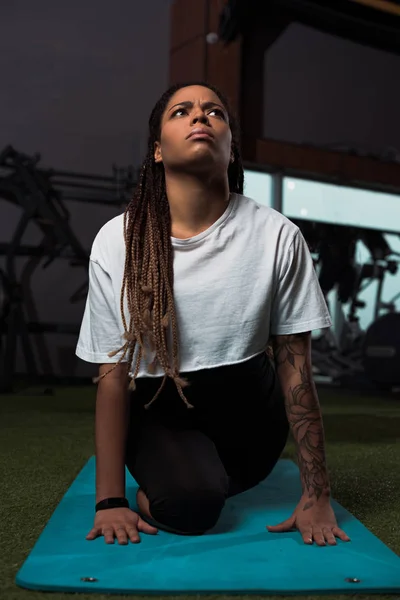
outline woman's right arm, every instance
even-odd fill
[[[96,406],[96,503],[106,498],[113,497],[125,497],[126,493],[125,470],[125,449],[128,431],[129,415],[128,387],[127,382],[127,367],[125,363],[118,366],[98,383]],[[95,516],[94,526],[85,538],[92,541],[103,534],[106,544],[114,544],[114,538],[118,539],[119,544],[127,544],[128,539],[133,543],[140,542],[139,532],[155,535],[158,530],[141,519],[137,513],[128,508],[116,508],[98,511]],[[101,375],[110,369],[110,364],[102,364],[98,373]]]
[[[125,450],[128,431],[129,415],[127,363],[123,363],[118,366],[98,383],[96,402],[95,434],[96,444],[96,504],[105,498],[116,497],[125,497]],[[99,369],[100,376],[111,368],[111,364],[102,364]]]

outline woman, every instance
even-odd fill
[[[148,149],[134,196],[124,214],[108,222],[98,233],[91,252],[89,292],[76,354],[84,360],[100,364],[96,408],[96,513],[94,526],[86,539],[104,536],[106,543],[140,542],[139,532],[155,534],[159,528],[182,534],[202,534],[216,524],[227,498],[254,487],[271,473],[284,448],[290,428],[297,446],[303,493],[294,514],[281,525],[267,527],[272,533],[297,528],[306,543],[336,544],[336,538],[349,539],[338,527],[330,503],[330,489],[325,460],[322,420],[310,363],[310,330],[329,327],[331,322],[304,239],[297,228],[282,215],[243,196],[243,174],[235,122],[222,95],[210,85],[188,84],[173,87],[162,96],[151,114]],[[137,512],[132,511],[125,496],[125,465],[138,483]],[[266,352],[271,339],[274,366]]]

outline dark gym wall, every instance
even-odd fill
[[[63,169],[111,175],[114,161],[120,166],[137,165],[146,145],[148,111],[168,83],[169,0],[84,0],[80,2],[44,0],[14,0],[0,3],[0,150],[10,143],[18,150],[30,154],[41,152],[43,165]],[[73,271],[63,261],[57,260],[47,271],[38,270],[33,279],[33,289],[40,320],[79,323],[84,305],[69,305],[68,298],[82,282],[82,270]],[[114,209],[69,202],[73,228],[84,245],[89,247],[98,229],[118,212]],[[47,335],[55,371],[69,374],[75,369],[73,352],[74,342],[70,336],[59,336]],[[9,241],[20,212],[0,199],[0,241]],[[38,233],[33,225],[23,241],[34,244],[39,241]],[[88,372],[81,361],[76,361],[77,373]]]
[[[25,153],[41,152],[45,166],[110,175],[113,162],[121,166],[137,164],[145,148],[147,118],[151,106],[168,83],[169,19],[170,0],[84,0],[78,3],[65,0],[14,0],[0,3],[0,150],[8,143]],[[293,24],[270,51],[266,64],[266,104],[265,133],[269,136],[298,142],[307,141],[322,143],[349,140],[380,149],[384,146],[400,144],[399,122],[394,108],[400,106],[398,77],[400,62],[398,57],[354,45]],[[82,272],[72,270],[60,260],[45,271],[38,270],[33,280],[33,291],[41,320],[79,323],[84,305],[69,305],[68,298],[82,282]],[[112,209],[73,203],[68,205],[74,230],[84,245],[89,247],[98,229],[117,212]],[[75,340],[67,336],[48,335],[47,339],[56,373],[87,374],[89,369],[74,357]],[[0,241],[9,241],[19,212],[0,199]],[[33,225],[24,241],[31,244],[40,241]],[[345,114],[345,105],[353,109]]]
[[[149,108],[167,83],[169,24],[169,0],[154,0],[143,2],[136,0],[85,0],[78,2],[43,0],[15,0],[0,3],[0,61],[2,73],[0,99],[0,142],[12,144],[28,153],[40,151],[46,163],[59,168],[109,173],[112,161],[123,164],[138,160],[145,140],[146,122]]]

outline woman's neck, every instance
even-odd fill
[[[227,207],[230,195],[227,177],[218,180],[195,177],[191,175],[166,173],[166,188],[171,216],[171,233],[173,237],[183,239],[195,236],[206,230],[221,217]]]

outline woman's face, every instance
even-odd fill
[[[231,155],[232,136],[229,124],[227,111],[216,94],[211,90],[202,86],[190,86],[178,90],[171,98],[162,117],[160,139],[155,145],[154,161],[163,163],[166,170],[182,170],[190,172],[200,172],[227,173]]]

